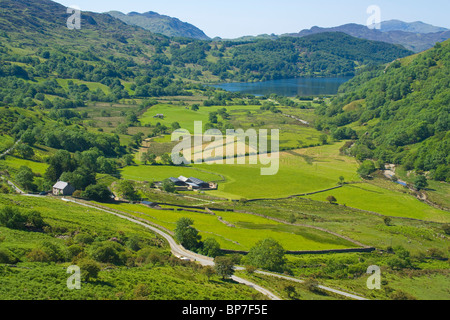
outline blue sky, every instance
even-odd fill
[[[421,21],[450,29],[450,0],[433,0],[429,1],[419,0],[320,0],[220,0],[121,0],[56,0],[60,3],[67,6],[76,5],[85,11],[102,12],[113,10],[121,11],[127,13],[132,11],[141,12],[153,11],[174,17],[193,24],[201,29],[210,37],[234,38],[246,35],[255,35],[267,33],[279,34],[299,31],[313,26],[330,27],[350,23],[366,24],[368,17],[367,8],[372,5],[380,6],[382,20],[398,19],[409,22]]]

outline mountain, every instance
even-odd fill
[[[143,13],[131,12],[127,14],[116,11],[109,11],[107,14],[119,19],[128,24],[139,26],[154,33],[162,34],[169,37],[182,37],[203,40],[209,40],[210,38],[200,29],[188,23],[180,21],[179,19],[159,14],[155,12],[149,12]]]
[[[427,24],[420,21],[409,23],[398,20],[388,20],[390,21],[385,21],[381,23],[380,27],[380,31],[384,32],[395,31],[402,31],[407,32],[424,34],[433,33],[440,33],[444,32],[449,31],[448,29]]]
[[[329,32],[342,32],[355,37],[369,40],[386,42],[393,44],[399,44],[412,51],[416,52],[421,52],[433,47],[438,42],[442,42],[450,38],[450,31],[422,34],[397,30],[387,31],[382,31],[368,28],[367,26],[356,24],[346,24],[341,26],[329,28],[321,28],[316,26],[308,30],[303,30],[297,33],[286,34],[282,36],[298,37],[302,37],[314,34]]]
[[[241,43],[235,41],[225,42],[233,59],[222,59],[217,63],[229,70],[237,69],[242,81],[255,80],[269,80],[285,78],[310,77],[353,76],[360,67],[366,65],[385,63],[392,61],[400,57],[404,57],[412,53],[400,46],[386,43],[355,38],[344,33],[327,33],[315,34],[300,38],[288,37],[282,37],[276,40],[265,39]]]
[[[254,81],[301,77],[321,77],[352,76],[364,65],[387,63],[412,53],[396,45],[359,39],[340,33],[329,33],[301,38],[262,39],[257,41],[205,41],[183,38],[169,38],[156,34],[137,26],[131,26],[107,14],[82,12],[81,30],[69,30],[66,25],[69,14],[64,6],[49,0],[27,1],[0,0],[0,48],[3,52],[0,73],[32,79],[36,77],[44,79],[52,78],[73,79],[90,82],[98,82],[111,87],[112,91],[106,98],[100,92],[84,92],[80,97],[81,101],[93,94],[98,99],[120,99],[129,95],[139,98],[183,94],[188,84],[172,79],[191,80],[200,82],[235,81]],[[2,88],[5,95],[14,96],[14,84],[7,80]],[[121,81],[133,84],[133,90],[124,90]],[[162,76],[164,81],[151,80]]]
[[[348,138],[350,128],[361,127],[359,141],[348,151],[360,160],[369,159],[377,159],[384,163],[402,164],[406,170],[419,170],[427,172],[436,180],[450,181],[450,93],[448,89],[450,85],[450,39],[437,45],[428,51],[395,61],[386,67],[372,69],[362,73],[343,85],[340,89],[341,93],[330,105],[319,108],[318,113],[325,116],[325,122],[316,124],[322,129],[329,128],[337,139]]]

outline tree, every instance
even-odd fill
[[[201,237],[196,229],[191,226],[195,223],[192,219],[188,218],[182,218],[177,221],[176,225],[175,234],[175,238],[181,245],[187,249],[191,250],[195,250],[199,247],[200,243]]]
[[[127,155],[123,156],[124,163],[128,166],[132,165],[133,163],[134,165],[134,156],[130,154],[125,154]]]
[[[201,251],[202,254],[207,256],[210,257],[214,258],[220,255],[221,254],[221,250],[220,245],[214,238],[207,238],[203,243],[203,245]]]
[[[148,150],[142,154],[141,160],[146,166],[147,162],[149,162],[151,166],[152,165],[156,163],[156,155],[152,154],[150,150]]]
[[[345,177],[344,176],[340,176],[339,179],[339,184],[342,185],[343,185],[345,181]]]
[[[373,173],[376,169],[374,163],[370,160],[365,160],[358,169],[357,172],[360,176],[364,178],[368,178],[372,172]]]
[[[269,238],[258,242],[250,251],[246,258],[247,264],[252,265],[256,267],[268,270],[278,272],[282,271],[286,263],[285,257],[285,251],[283,247],[276,241]]]
[[[319,138],[319,142],[320,140],[321,145],[325,145],[328,144],[328,136],[324,134],[325,135],[321,135]]]
[[[218,113],[216,112],[213,112],[209,113],[209,122],[213,124],[217,124],[218,120]]]
[[[82,191],[82,197],[86,199],[92,200],[100,202],[106,202],[110,200],[112,195],[111,191],[109,190],[107,186],[103,185],[89,185],[83,193]]]
[[[427,178],[423,175],[419,175],[415,178],[414,183],[414,187],[418,190],[422,190],[427,188],[428,187],[428,183]]]
[[[161,156],[161,163],[165,165],[173,165],[172,159],[170,155],[171,154],[165,153]]]
[[[59,178],[60,182],[61,181],[71,182],[70,183],[75,189],[79,190],[83,190],[89,186],[90,185],[92,185],[96,183],[96,174],[88,169],[84,168],[79,168],[73,172],[64,172]]]
[[[215,263],[215,267],[216,273],[224,279],[231,277],[234,273],[234,265],[232,259],[228,257],[224,256],[217,256],[214,261]]]
[[[174,131],[181,128],[180,124],[177,122],[173,122],[171,125],[173,131]]]
[[[390,226],[392,221],[393,220],[389,217],[384,217],[383,220],[386,226]]]
[[[336,204],[337,200],[334,196],[331,195],[327,197],[327,201],[331,204]]]
[[[118,187],[117,188],[119,192],[125,199],[133,201],[137,201],[141,199],[139,195],[135,189],[134,185],[131,181],[123,180],[118,183]]]
[[[170,193],[174,193],[176,191],[176,187],[174,183],[169,179],[167,179],[162,182],[162,187],[164,191]]]
[[[34,174],[30,168],[26,166],[21,166],[18,171],[16,175],[16,179],[17,183],[23,187],[28,190],[33,190],[35,189],[35,185],[33,183],[34,178]]]

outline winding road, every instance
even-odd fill
[[[171,252],[176,256],[180,258],[184,257],[197,262],[204,266],[214,266],[214,260],[211,258],[199,255],[186,249],[182,246],[176,243],[172,236],[157,228],[149,225],[140,221],[134,219],[111,211],[93,206],[73,200],[62,198],[63,201],[74,203],[80,205],[105,212],[116,216],[142,226],[152,231],[167,240],[171,248]],[[272,300],[283,300],[268,290],[256,284],[249,281],[236,276],[232,276],[232,280],[237,282],[251,287],[270,298]]]
[[[63,201],[72,203],[86,207],[102,211],[116,216],[142,226],[148,229],[166,239],[170,246],[172,254],[179,258],[186,258],[192,261],[195,261],[204,266],[214,266],[214,260],[211,258],[197,254],[186,249],[175,241],[171,235],[157,228],[127,216],[105,209],[70,199],[62,198]],[[273,300],[282,300],[281,298],[270,291],[248,280],[235,276],[231,276],[233,281],[249,286]],[[368,299],[346,292],[320,285],[319,288],[323,290],[337,294],[350,299],[359,300],[368,300]],[[279,278],[299,283],[305,282],[302,280],[274,273],[257,270],[256,273]],[[235,267],[235,270],[241,271],[245,268],[239,267]]]

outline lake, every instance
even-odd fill
[[[337,93],[340,86],[351,79],[351,77],[341,77],[339,78],[305,78],[287,79],[273,80],[261,82],[249,83],[226,83],[212,86],[214,87],[223,89],[232,92],[240,92],[246,94],[251,94],[259,96],[274,94],[291,97],[300,96],[332,95]]]

